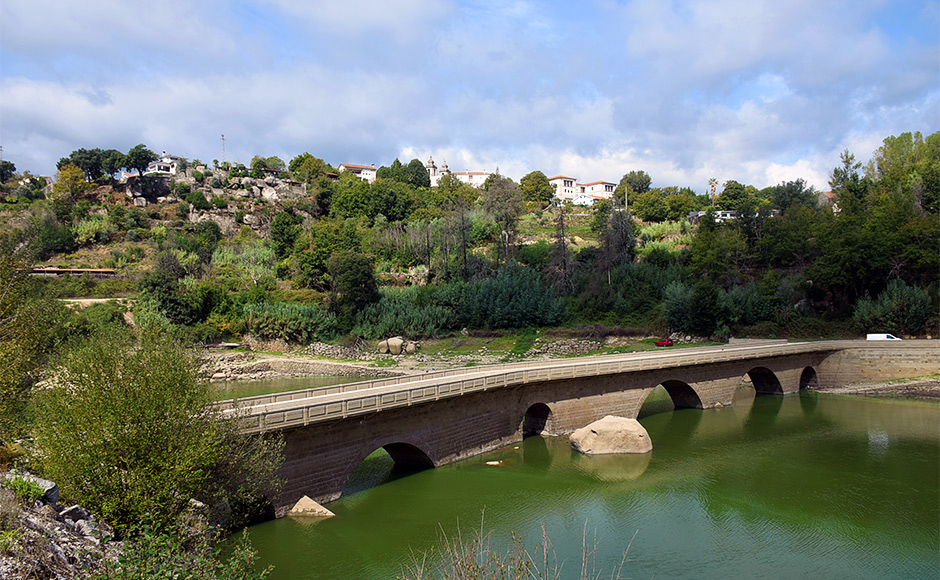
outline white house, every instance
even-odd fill
[[[563,175],[557,175],[548,179],[550,184],[551,184],[555,191],[554,197],[558,198],[564,201],[573,201],[580,191],[576,188],[577,184],[576,178]]]
[[[459,172],[451,172],[445,160],[439,170],[432,157],[428,157],[430,159],[426,162],[425,167],[429,175],[431,187],[436,187],[441,178],[446,175],[452,175],[460,181],[469,185],[476,187],[481,187],[485,181],[492,173],[486,172],[473,172],[469,171]]]
[[[339,171],[346,171],[352,173],[371,184],[375,182],[377,171],[374,164],[369,166],[343,163],[339,167]]]
[[[591,195],[582,193],[576,196],[571,202],[574,205],[589,207],[600,201],[605,199],[609,199],[609,196],[607,197],[599,195]]]
[[[144,173],[145,174],[160,173],[167,173],[173,175],[177,174],[180,156],[169,155],[164,151],[158,159],[150,163]]]
[[[605,198],[611,198],[616,187],[615,183],[603,181],[593,181],[593,182],[582,184],[580,186],[580,192],[584,194],[601,196]]]
[[[554,197],[563,201],[575,203],[575,199],[583,196],[587,196],[596,199],[608,199],[612,197],[616,187],[615,183],[599,180],[586,183],[578,183],[575,178],[563,175],[558,175],[553,177],[549,178],[549,183],[555,188],[555,193]],[[593,201],[586,204],[586,197],[577,205],[593,205]]]

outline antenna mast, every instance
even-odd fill
[[[221,138],[222,154],[221,153],[222,162],[225,162],[225,138],[224,134],[221,134]]]

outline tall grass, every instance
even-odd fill
[[[400,580],[559,580],[562,576],[562,569],[565,563],[559,561],[551,540],[543,525],[540,542],[531,552],[517,535],[513,534],[511,545],[505,548],[495,547],[491,534],[485,531],[482,517],[480,527],[466,540],[459,530],[454,537],[447,537],[442,531],[438,546],[420,554],[412,554],[412,563],[404,567]],[[619,565],[607,574],[598,570],[596,540],[596,534],[590,544],[586,521],[582,534],[581,559],[578,580],[598,580],[602,578],[621,580],[623,571],[633,539],[624,551]]]

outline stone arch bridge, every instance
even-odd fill
[[[789,395],[811,385],[832,386],[867,380],[883,380],[931,375],[940,371],[940,343],[933,341],[880,342],[838,341],[791,343],[781,341],[743,342],[720,346],[476,367],[397,377],[248,398],[225,404],[232,413],[242,413],[246,432],[258,434],[280,432],[285,439],[285,459],[280,472],[286,483],[274,506],[281,515],[304,494],[322,503],[338,498],[353,471],[371,452],[383,447],[397,464],[424,467],[443,465],[521,440],[526,435],[540,433],[561,436],[609,414],[635,418],[648,395],[658,385],[663,385],[676,407],[708,409],[731,405],[735,390],[747,375],[758,394]]]

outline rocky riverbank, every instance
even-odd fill
[[[931,377],[898,381],[877,382],[852,384],[843,386],[823,388],[816,387],[811,390],[832,394],[879,396],[917,399],[940,400],[940,378]]]

